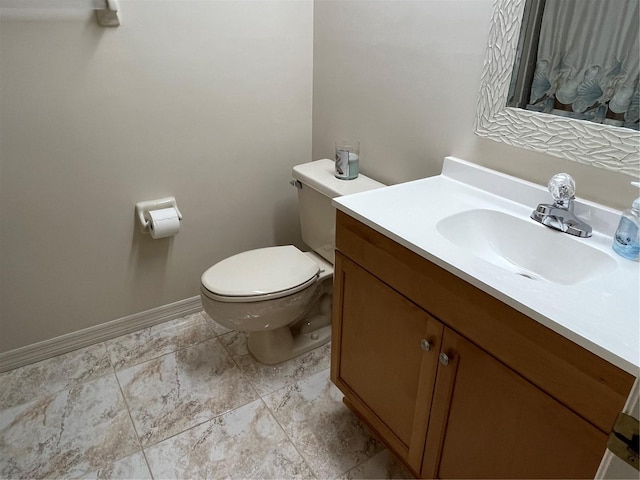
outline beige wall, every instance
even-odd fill
[[[5,351],[197,295],[202,271],[225,256],[251,248],[299,241],[295,189],[288,185],[292,165],[311,159],[311,114],[313,1],[125,1],[121,2],[122,26],[111,29],[98,28],[91,13],[43,13],[33,10],[3,12],[0,28],[0,132],[1,218],[0,351]],[[174,194],[184,215],[181,232],[173,239],[153,240],[138,233],[134,220],[134,203]]]
[[[373,0],[369,1],[315,0],[314,16],[313,157],[332,156],[334,139],[352,136],[361,140],[361,171],[387,183],[395,183],[439,174],[444,156],[452,155],[544,185],[553,174],[564,170],[575,177],[579,196],[618,208],[628,208],[638,191],[629,185],[630,177],[485,140],[473,135],[473,126],[492,9],[493,0]]]

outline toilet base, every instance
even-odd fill
[[[314,330],[306,331],[302,328],[298,329],[294,327],[288,328],[287,327],[271,330],[249,332],[247,345],[250,352],[259,362],[269,365],[280,363],[300,355],[327,343],[331,337],[331,325],[328,324]]]
[[[254,331],[249,331],[247,347],[250,352],[259,362],[269,365],[280,363],[305,353],[329,342],[331,335],[331,314],[333,274],[322,279],[319,285],[322,292],[316,302],[311,305],[309,310],[291,325],[274,329]]]

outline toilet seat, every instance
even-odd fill
[[[210,298],[223,302],[255,302],[284,297],[300,291],[315,283],[320,270],[318,263],[293,245],[270,247],[243,252],[223,260],[214,265],[204,272],[201,279],[203,293]]]

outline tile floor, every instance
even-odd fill
[[[411,476],[343,405],[341,392],[329,382],[329,344],[278,366],[265,366],[255,361],[246,349],[246,336],[215,324],[200,312],[54,358],[0,374],[0,478],[244,478],[407,478]]]

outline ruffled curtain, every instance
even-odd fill
[[[640,66],[640,2],[636,0],[546,0],[542,21],[535,72],[531,86],[530,109],[604,123],[638,129],[640,93],[638,89]]]

